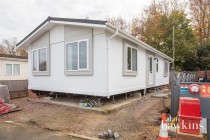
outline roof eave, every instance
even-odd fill
[[[27,45],[27,41],[32,37],[42,30],[43,28],[47,28],[49,31],[49,29],[50,28],[56,24],[72,25],[77,26],[81,26],[95,28],[106,28],[105,21],[88,20],[81,20],[82,21],[81,22],[77,22],[77,21],[81,21],[80,20],[81,19],[73,19],[61,18],[57,18],[49,17],[36,28],[23,39],[18,43],[16,44],[17,48],[24,48],[24,49],[28,47]],[[47,27],[49,26],[49,28]]]
[[[143,48],[152,52],[154,52],[154,53],[159,55],[163,57],[171,62],[173,62],[173,59],[165,54],[152,47],[144,42],[136,38],[120,29],[116,27],[109,23],[106,24],[108,30],[118,30],[120,36],[120,34],[123,36],[127,37],[130,41],[134,42]]]

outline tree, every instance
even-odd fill
[[[210,69],[210,44],[201,44],[203,45],[199,45],[194,48],[195,50],[195,51],[194,55],[189,55],[189,56],[185,58],[185,63],[183,65],[184,70],[189,71],[203,70],[207,69],[205,68]]]
[[[137,16],[138,17],[133,18],[132,23],[131,29],[132,35],[141,40],[154,47],[158,49],[158,45],[157,44],[161,42],[160,39],[162,32],[163,31],[159,30],[159,25],[164,14],[162,5],[159,3],[155,3],[155,0],[150,6]]]
[[[201,44],[205,43],[210,42],[210,0],[190,0],[190,13],[193,20],[193,25],[196,33],[197,41]]]
[[[197,63],[198,69],[202,70],[206,69],[204,68],[210,69],[210,44],[206,44],[206,45],[199,46],[197,49]]]
[[[3,46],[0,44],[0,54],[5,54],[6,52]]]
[[[140,39],[155,48],[168,55],[168,56],[172,57],[172,44],[173,40],[172,36],[173,32],[173,25],[175,28],[175,46],[176,50],[175,55],[175,62],[176,70],[179,70],[183,68],[183,64],[185,61],[185,57],[192,54],[193,52],[192,48],[195,43],[195,40],[194,33],[191,26],[190,25],[190,21],[182,8],[184,6],[178,6],[178,4],[174,4],[171,6],[167,6],[167,1],[163,2],[155,3],[155,0],[148,8],[144,10],[142,14],[139,14],[139,16],[133,19],[132,28],[132,34],[139,39]]]
[[[13,37],[14,38],[7,39],[3,39],[2,44],[2,45],[5,49],[7,54],[16,55],[16,48],[17,38]]]
[[[0,53],[12,55],[25,56],[27,56],[27,52],[25,50],[21,49],[17,49],[16,46],[17,42],[17,38],[13,37],[9,39],[3,39],[2,43],[0,45]]]
[[[173,49],[172,51],[173,33],[173,28],[172,28],[174,25],[175,29],[174,34],[175,38],[174,43],[175,41],[175,64],[176,70],[182,70],[183,68],[183,64],[185,61],[185,57],[189,57],[188,56],[193,54],[193,47],[195,44],[195,38],[194,33],[191,26],[190,25],[190,20],[186,18],[187,15],[182,11],[174,11],[168,16],[164,16],[161,21],[160,26],[161,29],[164,30],[165,26],[169,28],[168,29],[164,31],[163,36],[161,36],[162,40],[162,42],[163,43],[159,44],[159,50],[163,52],[172,57]]]
[[[117,27],[126,32],[130,33],[130,24],[124,19],[120,16],[119,17],[115,18],[117,17],[107,17],[106,20],[111,24]]]

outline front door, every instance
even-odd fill
[[[153,56],[149,56],[148,60],[149,66],[149,72],[148,70],[149,74],[149,85],[153,85],[154,83],[154,76],[153,65],[154,61],[153,60]]]

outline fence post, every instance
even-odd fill
[[[171,91],[171,110],[170,108],[171,112],[171,116],[174,117],[175,116],[173,112],[174,112],[174,99],[173,101],[174,97],[174,90],[175,82],[174,84],[175,74],[173,68],[170,73],[170,77]]]

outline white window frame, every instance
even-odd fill
[[[127,57],[126,62],[126,71],[129,72],[137,72],[138,70],[138,49],[137,48],[130,45],[126,44],[126,59]],[[136,71],[134,71],[132,70],[133,62],[132,63],[133,59],[133,56],[132,49],[135,49],[137,51],[137,55],[136,58],[137,56],[136,60],[137,58],[136,62],[137,60],[136,64],[137,62],[136,67]],[[128,59],[128,48],[131,48],[131,70],[128,70],[128,61],[127,63]]]
[[[66,63],[65,66],[65,71],[70,72],[86,71],[90,70],[89,69],[89,39],[83,39],[81,40],[77,40],[69,42],[66,42],[65,45],[65,50],[67,50],[67,45],[73,43],[77,42],[78,44],[77,48],[78,46],[78,53],[77,51],[78,55],[78,63],[77,61],[78,65],[78,69],[76,70],[68,70],[67,67],[67,60],[68,62],[67,55],[67,51],[65,51],[66,54],[65,55],[66,59],[65,57],[66,62],[64,63]],[[87,41],[87,68],[85,69],[80,69],[79,66],[79,59],[80,61],[79,56],[79,43],[83,41]]]
[[[14,65],[19,65],[20,66],[20,64],[14,63],[5,63],[5,76],[20,76],[21,74],[21,69],[19,66],[20,70],[20,74],[18,75],[14,75],[14,71],[13,73],[14,69],[13,71]],[[6,72],[7,68],[6,70],[6,65],[9,65],[7,64],[12,65],[12,74],[7,74]]]
[[[48,64],[47,65],[48,61],[48,52],[47,47],[43,47],[41,48],[33,49],[32,52],[32,71],[35,72],[43,72],[47,72],[47,68]],[[46,71],[39,71],[39,50],[41,50],[42,49],[46,49]],[[37,70],[35,71],[34,70],[33,68],[34,64],[34,51],[37,51]]]

